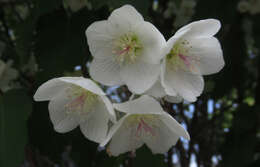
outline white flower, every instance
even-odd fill
[[[160,61],[162,53],[162,49],[166,42],[162,35],[151,23],[144,21],[143,17],[135,10],[135,8],[129,5],[126,5],[118,9],[114,10],[107,20],[95,22],[89,26],[86,32],[87,39],[90,51],[94,58],[90,66],[90,74],[93,79],[105,85],[111,86],[114,85],[121,85],[126,84],[131,91],[137,94],[143,93],[154,84],[160,72]]]
[[[35,101],[43,101],[50,100],[49,105],[49,110],[50,118],[54,126],[54,128],[57,132],[64,133],[70,131],[75,128],[79,125],[81,130],[85,137],[93,141],[98,142],[102,142],[107,135],[108,127],[108,123],[109,119],[115,122],[115,114],[112,105],[105,95],[105,94],[92,80],[81,77],[63,77],[59,78],[51,79],[39,87],[34,96]]]
[[[174,96],[171,96],[167,95],[167,94],[161,84],[161,80],[159,78],[154,85],[147,91],[144,93],[146,94],[159,99],[162,98],[163,98],[167,101],[173,103],[180,103],[184,100],[183,99],[182,97],[178,95]]]
[[[222,54],[222,50],[219,41],[213,36],[217,33],[221,26],[219,21],[214,19],[203,20],[194,22],[185,26],[176,32],[175,35],[168,40],[164,55],[165,55],[162,66],[161,83],[165,90],[167,95],[174,96],[178,95],[182,97],[186,100],[192,102],[196,101],[196,99],[202,92],[204,87],[204,83],[202,75],[206,75],[215,73],[221,70],[224,66],[224,62]]]
[[[106,139],[99,145],[104,146],[110,141],[107,149],[110,154],[114,156],[130,151],[134,151],[140,147],[145,143],[149,147],[153,153],[164,153],[168,151],[171,146],[175,145],[180,136],[182,136],[187,139],[190,139],[189,135],[185,129],[174,119],[168,113],[164,112],[159,103],[155,100],[147,95],[144,95],[139,98],[134,100],[123,103],[118,104],[114,104],[114,108],[127,114],[117,122],[111,129]]]

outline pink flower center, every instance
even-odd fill
[[[83,109],[86,98],[86,96],[84,93],[79,96],[75,98],[67,104],[66,105],[67,109],[70,111],[76,111],[74,110],[78,111],[82,111]]]
[[[178,55],[181,59],[182,61],[183,59],[184,64],[188,67],[192,66],[191,65],[189,58],[189,57],[182,54],[178,54]]]
[[[137,128],[136,136],[140,137],[141,135],[142,130],[143,130],[147,133],[152,134],[150,135],[155,136],[155,133],[151,126],[150,126],[141,118]]]
[[[188,70],[191,72],[199,72],[198,67],[197,67],[200,61],[200,58],[193,55],[191,51],[192,46],[190,45],[189,41],[185,40],[181,40],[183,41],[176,42],[170,51],[167,55],[167,62],[170,68],[174,70],[178,70],[180,68],[184,70]]]
[[[128,53],[131,48],[131,46],[127,46],[127,47],[117,53],[118,56],[119,54],[119,56],[124,54],[128,54]]]
[[[121,63],[133,62],[137,60],[135,59],[139,56],[142,49],[142,45],[138,38],[138,36],[134,33],[132,31],[121,36],[116,40],[115,39],[114,46],[112,52],[114,54],[118,57],[115,58]]]

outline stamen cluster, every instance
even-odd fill
[[[129,32],[119,37],[119,39],[116,39],[114,43],[114,47],[113,52],[116,56],[116,60],[120,63],[124,64],[125,63],[131,63],[135,62],[138,57],[141,53],[142,49],[142,45],[138,38],[138,36],[132,32]]]

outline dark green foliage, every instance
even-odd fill
[[[191,104],[172,104],[166,103],[163,107],[180,122],[185,123],[191,136],[191,141],[184,146],[183,142],[179,141],[176,146],[164,155],[153,155],[145,145],[136,151],[136,156],[132,153],[126,153],[117,157],[110,157],[103,148],[99,148],[97,144],[88,140],[83,136],[78,128],[66,134],[62,134],[55,132],[49,118],[48,109],[48,102],[33,102],[32,97],[39,85],[52,78],[63,76],[68,73],[75,74],[74,66],[80,66],[82,70],[76,71],[84,76],[88,76],[88,70],[86,64],[90,62],[92,58],[88,48],[85,31],[88,26],[95,21],[107,19],[112,10],[126,4],[133,4],[145,19],[153,23],[168,40],[178,28],[173,26],[176,17],[173,13],[169,18],[164,18],[164,13],[167,9],[170,2],[176,2],[178,8],[182,1],[178,0],[158,0],[158,10],[152,10],[153,0],[88,0],[93,7],[85,7],[76,12],[63,8],[63,0],[11,0],[10,2],[0,1],[0,41],[7,44],[0,60],[14,60],[14,67],[19,71],[19,76],[15,81],[20,89],[13,89],[6,92],[0,91],[0,167],[17,167],[26,163],[33,167],[54,167],[56,163],[63,167],[67,167],[69,163],[73,163],[77,167],[139,167],[143,166],[156,167],[173,166],[172,155],[178,156],[178,163],[184,167],[188,167],[194,154],[198,167],[210,167],[214,165],[224,167],[260,167],[260,161],[260,58],[260,14],[252,15],[248,13],[241,13],[237,10],[238,0],[198,0],[192,21],[209,18],[215,18],[221,21],[222,27],[217,36],[221,43],[226,64],[223,70],[216,74],[205,77],[205,90],[201,97],[191,106],[195,108],[193,112],[189,110]],[[28,74],[22,69],[33,54],[35,56],[39,71]],[[246,38],[249,33],[242,28],[246,20],[252,21],[252,31],[250,36],[255,42],[251,45]],[[130,94],[124,86],[112,93],[125,101]],[[21,17],[22,12],[15,9],[19,5],[27,6],[28,12],[26,19]],[[212,157],[219,159],[216,164],[212,163]]]
[[[19,166],[23,162],[24,158],[25,146],[27,142],[27,125],[26,123],[28,118],[31,113],[32,109],[32,103],[31,98],[27,96],[25,91],[21,90],[13,90],[7,92],[2,96],[0,98],[0,118],[1,122],[0,127],[0,149],[1,147],[0,156],[0,166],[12,167],[13,166]]]

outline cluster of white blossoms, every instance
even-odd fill
[[[162,99],[172,102],[181,102],[183,99],[190,102],[196,101],[197,97],[202,93],[204,85],[202,75],[212,74],[218,72],[224,65],[221,47],[218,41],[214,36],[220,28],[220,22],[214,19],[210,19],[194,22],[178,30],[175,35],[166,41],[163,36],[154,25],[148,22],[144,21],[143,17],[131,5],[126,5],[113,11],[107,20],[94,22],[87,28],[86,33],[89,48],[93,58],[89,68],[91,78],[100,83],[107,86],[122,85],[126,85],[136,98],[131,98],[125,102],[112,104],[105,94],[93,80],[81,77],[63,77],[50,80],[40,86],[34,96],[35,101],[44,101],[49,100],[49,108],[50,118],[57,132],[64,133],[69,131],[79,126],[85,137],[103,146],[107,145],[107,150],[110,155],[116,156],[122,153],[135,150],[145,144],[150,148],[153,153],[165,153],[176,143],[180,136],[188,140],[190,139],[188,132],[171,116],[163,109],[158,101]],[[114,111],[125,113],[123,117],[117,119]],[[109,126],[110,121],[113,125]]]

